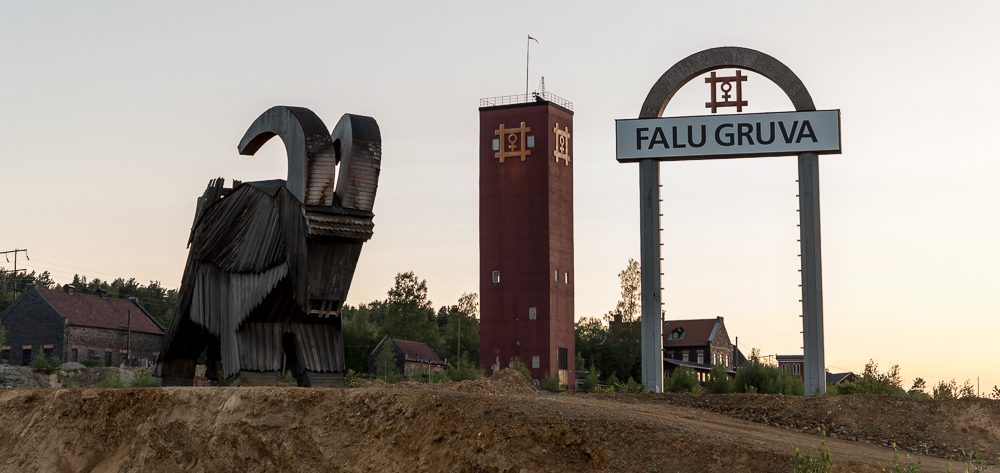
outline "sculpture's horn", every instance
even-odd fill
[[[306,203],[307,168],[312,160],[319,156],[332,152],[332,141],[325,125],[319,117],[308,109],[300,107],[282,106],[275,106],[261,114],[249,128],[240,142],[238,148],[240,155],[252,155],[275,134],[281,138],[286,149],[288,162],[287,189],[301,202]]]
[[[350,114],[344,114],[332,132],[332,138],[340,166],[336,189],[336,194],[342,206],[346,208],[369,211],[373,209],[381,163],[381,138],[379,126],[373,117]]]

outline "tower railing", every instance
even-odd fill
[[[542,101],[550,102],[572,111],[573,109],[573,103],[554,94],[548,92],[540,93],[512,95],[484,98],[480,99],[480,107],[489,107],[530,103]]]

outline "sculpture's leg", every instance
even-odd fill
[[[154,377],[154,385],[167,387],[170,386],[193,386],[193,379],[195,375],[196,359],[181,359],[176,358],[162,361],[159,363],[159,376]]]

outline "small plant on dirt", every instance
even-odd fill
[[[975,391],[975,386],[971,382],[971,380],[966,380],[963,386],[958,388],[956,396],[960,398],[973,398],[977,397]]]
[[[510,368],[520,372],[524,375],[525,378],[530,384],[532,381],[531,373],[525,364],[518,359],[515,358],[510,361],[509,366]]]
[[[894,442],[892,446],[894,450],[894,456],[889,469],[883,468],[882,471],[887,471],[895,473],[918,473],[921,465],[921,460],[918,459],[916,463],[911,463],[909,454],[906,454],[905,464],[900,463],[899,450],[896,444]]]
[[[794,473],[828,473],[832,471],[832,455],[825,443],[826,432],[821,432],[824,439],[821,443],[821,448],[816,450],[815,457],[811,448],[807,451],[806,455],[802,455],[798,448],[794,448],[794,454],[790,460],[790,464]]]
[[[551,392],[557,393],[562,392],[566,385],[561,385],[559,377],[557,374],[550,373],[546,373],[546,374],[540,385],[540,389]]]
[[[130,384],[130,387],[137,388],[153,387],[153,378],[151,374],[148,373],[141,376],[136,376]]]
[[[965,452],[964,450],[961,452],[964,457],[964,465],[966,465],[965,473],[982,473],[988,468],[982,458],[974,451],[970,452]],[[952,472],[951,466],[949,463],[948,473]],[[1000,461],[999,457],[997,461]]]
[[[360,373],[356,372],[352,369],[348,369],[345,375],[345,387],[350,388],[355,388],[362,387],[365,381],[369,379],[373,379],[375,376],[365,373]]]
[[[79,362],[87,368],[92,369],[101,368],[102,364],[99,360],[93,359],[86,359]]]
[[[100,382],[100,387],[108,389],[116,389],[124,387],[124,382],[119,371],[116,369],[112,370],[108,376]]]
[[[51,374],[61,368],[61,362],[56,356],[46,356],[44,352],[39,351],[33,356],[32,363],[32,369],[36,372],[47,374]]]
[[[1000,400],[1000,387],[999,387],[995,385],[992,392],[991,396],[992,398]]]
[[[280,377],[280,381],[284,383],[294,383],[297,381],[296,380],[294,376],[290,370],[286,370],[283,377]]]
[[[227,378],[222,370],[218,370],[217,381],[217,386],[220,387],[228,387],[230,384],[229,379]]]

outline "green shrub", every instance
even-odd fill
[[[33,370],[40,373],[49,374],[53,373],[61,368],[61,360],[54,356],[46,356],[43,351],[38,351],[33,357],[31,365]]]
[[[509,367],[517,371],[521,372],[529,383],[533,383],[533,379],[529,370],[525,364],[518,359],[512,359],[509,365]]]
[[[669,379],[669,388],[674,389],[681,389],[689,393],[695,386],[700,386],[697,374],[692,368],[684,366],[680,366],[673,370],[671,377]]]
[[[902,387],[902,381],[899,374],[899,366],[895,365],[884,373],[879,373],[877,369],[877,363],[872,359],[866,364],[864,372],[854,382],[848,383],[843,383],[838,386],[838,393],[842,395],[857,394],[872,394],[896,396],[903,396],[907,393]]]
[[[106,377],[101,381],[100,385],[102,388],[115,389],[124,387],[124,382],[118,370],[116,368],[115,370],[111,370],[107,377]]]
[[[450,363],[447,368],[443,373],[447,380],[458,382],[479,379],[485,375],[485,371],[476,364],[469,360],[463,358],[454,364]]]
[[[355,388],[362,387],[365,380],[374,379],[374,375],[366,373],[357,373],[352,369],[348,369],[345,375],[345,387],[350,388]]]
[[[941,380],[932,390],[932,397],[937,400],[948,399],[954,399],[958,389],[955,380],[953,379],[947,383]]]
[[[556,393],[564,391],[565,385],[560,384],[560,380],[558,374],[550,373],[546,373],[545,377],[540,384],[540,389],[547,391]]]
[[[81,364],[88,368],[93,369],[99,368],[99,367],[103,366],[101,362],[99,360],[93,359],[86,359],[82,361],[81,360]]]
[[[645,385],[637,382],[631,376],[621,388],[621,392],[630,393],[641,393],[645,391]]]
[[[731,393],[734,389],[734,383],[729,377],[724,366],[720,364],[715,364],[709,374],[709,380],[706,384],[706,388],[709,392],[716,393]]]
[[[294,376],[291,371],[292,370],[286,370],[284,374],[284,378],[279,375],[279,380],[284,383],[293,383],[297,382],[296,378]]]
[[[764,364],[756,353],[752,352],[750,358],[745,365],[737,370],[734,383],[736,392],[750,393],[800,395],[804,394],[804,385],[801,379],[788,373],[782,373],[778,366]]]
[[[595,367],[593,362],[591,362],[590,369],[588,374],[583,383],[581,387],[581,391],[585,393],[589,393],[594,392],[598,385],[599,379],[596,373]]]
[[[141,376],[134,377],[129,387],[137,388],[153,387],[153,378],[151,374],[148,373]]]

